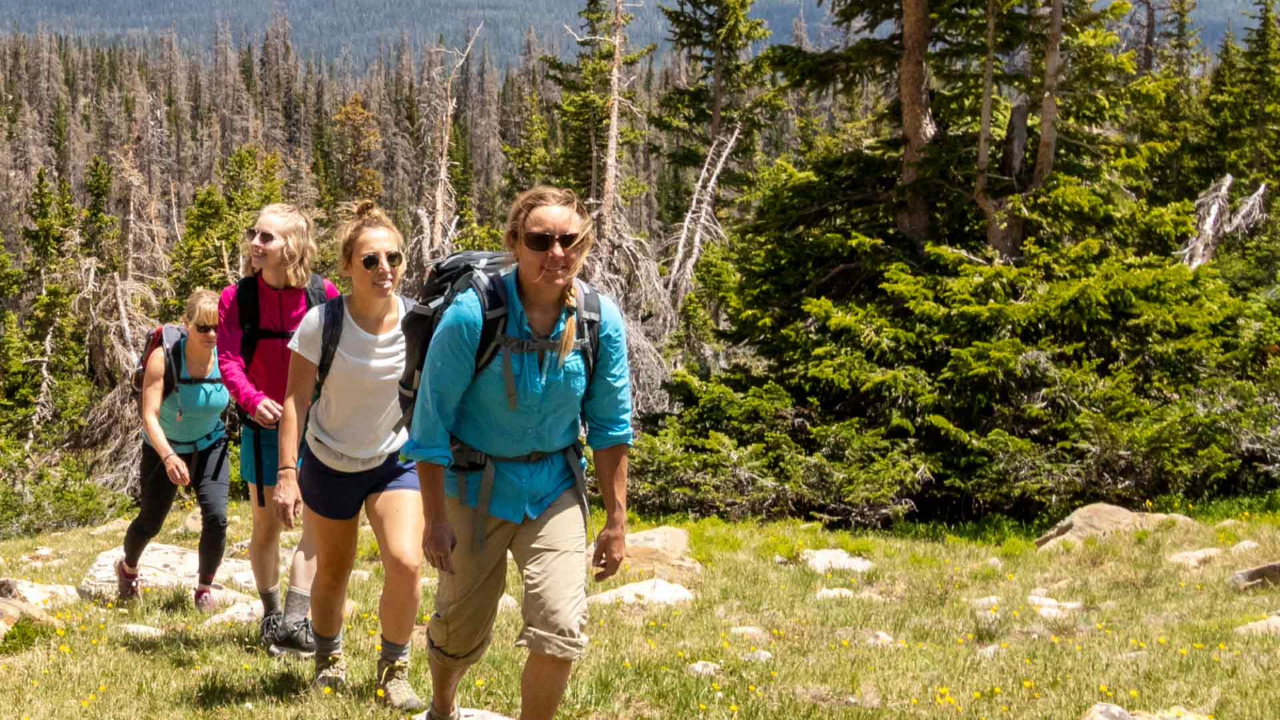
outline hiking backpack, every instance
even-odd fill
[[[294,336],[292,332],[265,330],[260,327],[260,314],[257,275],[247,275],[237,282],[236,296],[241,334],[241,353],[246,373],[252,362],[259,339],[278,339],[289,340]],[[306,307],[309,311],[314,306],[326,303],[327,296],[324,278],[316,274],[312,274],[306,286]]]
[[[402,324],[406,349],[406,364],[399,386],[399,398],[402,412],[401,427],[409,427],[420,386],[424,361],[433,335],[445,311],[460,294],[469,288],[474,289],[479,299],[483,320],[476,356],[475,374],[485,368],[506,345],[517,346],[518,352],[549,348],[535,347],[539,341],[519,341],[505,336],[509,302],[503,271],[511,265],[511,254],[479,251],[461,251],[431,265],[416,304],[405,314]],[[600,297],[598,291],[586,282],[575,280],[578,284],[577,322],[578,336],[575,349],[582,350],[589,384],[598,358],[600,322]],[[514,404],[514,388],[508,385],[509,400]]]
[[[200,378],[180,378],[184,359],[182,353],[175,352],[180,342],[187,337],[186,329],[180,325],[164,324],[154,329],[148,334],[144,348],[131,375],[131,387],[136,403],[141,411],[141,400],[147,362],[153,351],[160,350],[164,353],[165,365],[163,384],[162,403],[175,389],[178,384],[213,384],[222,383],[221,379]],[[181,405],[179,401],[178,416],[181,420]]]

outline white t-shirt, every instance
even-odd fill
[[[370,334],[355,324],[345,300],[342,333],[320,397],[311,409],[306,438],[312,453],[328,467],[343,472],[360,472],[380,465],[389,454],[398,452],[408,439],[408,429],[394,430],[402,416],[398,396],[398,384],[405,364],[405,342],[400,323],[405,309],[404,300],[395,295],[398,317],[393,329],[381,335]],[[289,348],[318,365],[321,354],[324,305],[308,310],[289,343]]]

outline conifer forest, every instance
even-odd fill
[[[137,482],[138,416],[128,380],[147,331],[176,317],[192,289],[224,287],[239,278],[243,232],[263,205],[283,200],[309,209],[320,227],[321,271],[337,280],[332,231],[343,202],[372,197],[389,210],[409,242],[408,295],[431,262],[461,248],[498,248],[508,205],[517,192],[541,182],[571,187],[590,202],[599,236],[586,272],[626,313],[639,435],[631,456],[630,505],[641,512],[822,519],[840,525],[887,525],[901,519],[960,521],[1000,515],[1026,520],[1099,499],[1127,505],[1164,494],[1195,501],[1280,488],[1280,224],[1273,218],[1280,161],[1280,27],[1276,0],[1257,0],[1225,32],[1204,36],[1195,0],[899,0],[829,0],[766,22],[750,0],[660,0],[645,9],[620,0],[583,0],[545,9],[553,22],[512,35],[515,16],[380,42],[351,35],[349,51],[326,50],[301,3],[244,28],[221,24],[184,38],[181,28],[108,35],[14,24],[0,38],[0,536],[86,523],[110,514]]]

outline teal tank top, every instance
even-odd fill
[[[185,355],[186,338],[174,346],[174,356],[181,365],[175,389],[164,399],[159,411],[159,423],[174,452],[182,454],[203,451],[225,437],[226,430],[222,415],[230,400],[229,393],[222,381],[215,349],[207,379],[219,382],[182,382],[192,380],[186,368]],[[144,431],[143,439],[148,445],[152,444]]]

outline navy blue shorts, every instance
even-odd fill
[[[304,444],[302,465],[299,474],[299,484],[303,500],[312,511],[325,518],[333,520],[350,520],[358,515],[366,499],[371,495],[394,490],[409,490],[421,492],[415,463],[411,461],[401,462],[398,453],[391,453],[381,465],[365,471],[350,473],[331,469],[321,461]]]

